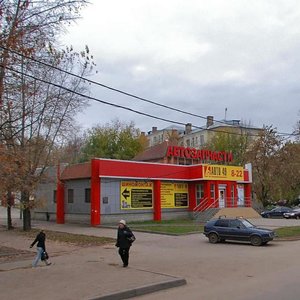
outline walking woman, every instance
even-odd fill
[[[117,240],[116,247],[119,247],[119,254],[121,258],[123,263],[123,267],[127,267],[129,262],[129,251],[132,244],[135,239],[135,237],[131,230],[126,225],[126,224],[125,220],[120,220],[118,228],[117,236]]]
[[[46,251],[45,243],[46,237],[44,230],[41,230],[33,242],[30,246],[31,249],[37,242],[37,254],[35,258],[32,263],[32,267],[34,268],[37,267],[39,260],[42,260],[42,256]],[[44,262],[47,266],[51,264],[47,259],[43,259]]]

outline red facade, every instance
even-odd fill
[[[236,180],[232,177],[226,178],[218,178],[218,174],[214,174],[216,178],[212,179],[205,178],[204,169],[204,165],[178,165],[116,160],[102,159],[92,159],[90,166],[85,165],[85,170],[90,170],[90,176],[84,175],[90,177],[91,187],[91,211],[90,220],[93,227],[101,224],[101,178],[116,178],[122,180],[149,180],[153,182],[153,220],[160,221],[162,217],[161,190],[161,183],[177,181],[188,183],[188,210],[192,211],[196,208],[203,211],[209,207],[236,207],[240,205],[247,206],[251,206],[251,183],[248,178],[251,178],[250,170],[244,169],[242,173],[242,179]],[[64,189],[62,180],[58,180],[57,193],[57,223],[64,223]],[[80,166],[76,166],[67,167],[63,173],[68,174],[69,178],[76,179],[76,176],[71,176],[72,172],[77,174]],[[70,173],[71,167],[73,171]],[[240,202],[242,198],[243,203]]]

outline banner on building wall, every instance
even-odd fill
[[[183,208],[188,207],[188,184],[186,183],[174,183],[162,182],[161,185],[161,207],[164,208]]]
[[[121,209],[149,209],[153,208],[152,196],[153,194],[153,182],[137,181],[121,181],[121,188],[120,193],[121,197]]]
[[[222,180],[239,181],[243,181],[244,179],[244,174],[243,167],[235,166],[214,165],[204,164],[203,167],[203,179],[216,180]]]

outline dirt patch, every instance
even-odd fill
[[[25,260],[33,258],[33,253],[30,251],[23,250],[12,248],[13,247],[0,246],[0,263],[3,263],[15,261]]]

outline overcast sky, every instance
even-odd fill
[[[62,39],[62,44],[73,45],[78,52],[88,45],[96,61],[98,74],[89,78],[94,80],[156,102],[203,116],[211,115],[218,120],[225,119],[225,108],[227,108],[226,119],[239,119],[255,126],[272,125],[280,132],[291,133],[300,115],[300,0],[251,0],[163,0],[109,0],[90,0],[91,4],[82,11],[82,19],[77,22]],[[172,124],[99,103],[92,103],[77,120],[86,128],[99,124],[104,124],[116,118],[127,122],[134,121],[137,127],[146,132],[155,126],[161,129]],[[102,100],[121,105],[162,118],[200,126],[205,125],[205,120],[165,109],[97,87],[91,87],[91,95]]]

